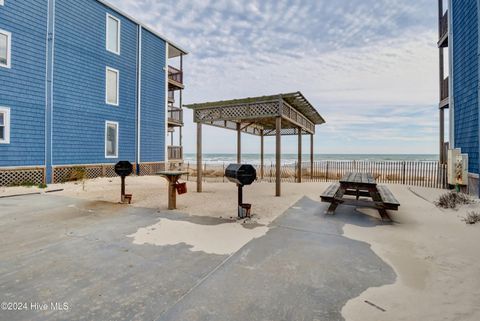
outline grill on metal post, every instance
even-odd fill
[[[114,169],[116,174],[120,176],[121,178],[121,202],[124,203],[128,202],[130,205],[132,198],[132,194],[126,194],[125,191],[125,178],[133,173],[133,165],[128,161],[121,161],[116,164]]]
[[[255,181],[257,177],[255,168],[251,165],[247,164],[230,164],[225,171],[225,177],[231,182],[237,184],[238,190],[238,218],[250,217],[251,204],[243,203],[243,186],[250,185]]]

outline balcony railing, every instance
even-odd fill
[[[441,86],[441,91],[440,95],[441,101],[445,100],[445,99],[449,98],[449,77],[447,77],[442,81]]]
[[[174,91],[168,91],[168,100],[170,103],[174,103],[175,101]]]
[[[168,146],[168,159],[171,160],[182,160],[183,158],[183,147],[181,146]]]
[[[168,121],[174,123],[183,125],[183,111],[181,108],[171,107],[170,107],[168,111]]]
[[[178,83],[183,84],[183,71],[178,69],[171,66],[169,66],[168,69],[168,78]]]
[[[439,36],[440,42],[446,40],[445,36],[448,35],[448,9],[440,19],[439,24]],[[441,43],[440,45],[442,45]]]

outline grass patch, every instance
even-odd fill
[[[477,223],[480,222],[480,213],[478,212],[469,212],[466,217],[465,216],[462,220],[467,224],[471,224],[472,225]]]
[[[459,193],[454,191],[450,191],[440,196],[438,200],[435,203],[436,206],[441,208],[448,209],[454,209],[458,206],[460,205],[464,205],[473,204],[474,202],[472,198],[468,195],[463,193]]]
[[[9,186],[12,187],[28,187],[30,188],[36,186],[36,184],[30,181],[21,181],[23,182],[18,182],[10,184]]]

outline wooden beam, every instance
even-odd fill
[[[197,192],[200,193],[202,192],[202,175],[203,177],[202,168],[202,125],[201,123],[197,123]]]
[[[301,183],[302,181],[302,128],[299,127],[297,130],[298,130],[298,153],[297,172],[297,183]]]
[[[282,117],[277,117],[276,120],[276,173],[276,196],[279,197],[281,196],[281,133],[282,121]]]
[[[263,179],[264,177],[264,130],[260,130],[261,143],[260,146],[260,178]]]
[[[310,136],[310,174],[312,181],[314,177],[313,171],[314,167],[314,136],[312,133]]]
[[[241,124],[239,123],[237,123],[237,163],[240,164],[241,162],[241,128]]]

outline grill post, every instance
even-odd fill
[[[238,206],[240,207],[243,203],[243,185],[238,184],[237,186],[238,188]]]

